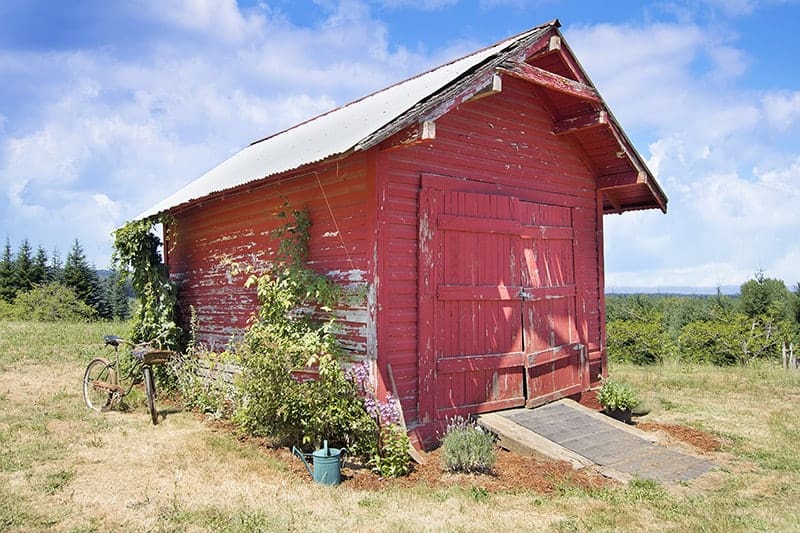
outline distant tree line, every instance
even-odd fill
[[[129,284],[121,282],[119,274],[113,271],[100,272],[88,262],[79,240],[75,240],[63,262],[57,250],[49,255],[40,245],[34,253],[28,240],[24,239],[14,254],[8,237],[0,261],[0,318],[47,320],[66,320],[127,319],[130,315],[130,302],[131,290]]]
[[[607,319],[607,343],[609,358],[613,361],[625,361],[637,364],[650,364],[668,359],[722,365],[741,364],[756,359],[781,359],[784,347],[797,346],[800,339],[800,284],[791,292],[781,280],[766,277],[760,271],[755,277],[742,285],[738,296],[725,296],[719,293],[713,296],[611,295],[606,297]]]

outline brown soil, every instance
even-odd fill
[[[722,446],[721,440],[717,437],[707,432],[694,428],[677,424],[669,424],[650,422],[641,422],[636,424],[636,428],[650,432],[662,431],[674,439],[688,444],[703,452],[708,452],[719,451]]]
[[[609,486],[617,483],[590,469],[574,470],[568,462],[521,456],[497,447],[497,461],[489,473],[457,474],[445,472],[442,468],[441,452],[437,449],[424,454],[427,463],[423,465],[412,463],[413,469],[410,475],[398,478],[383,478],[371,471],[369,467],[354,462],[346,457],[342,469],[342,486],[354,490],[373,491],[394,488],[404,488],[422,485],[432,488],[446,488],[456,486],[464,488],[478,487],[494,492],[512,490],[530,490],[547,495],[566,486],[588,489]],[[711,434],[688,426],[650,422],[636,423],[636,428],[650,432],[663,431],[671,438],[688,444],[703,452],[718,451],[721,447],[720,439]],[[311,483],[311,479],[302,462],[287,448],[272,448],[268,439],[240,436],[240,439],[258,444],[264,453],[283,463],[293,476]],[[236,431],[232,423],[216,421],[211,424],[218,431]]]
[[[393,488],[404,488],[422,485],[432,488],[446,488],[456,486],[464,488],[480,487],[493,492],[508,490],[532,490],[546,495],[566,486],[585,488],[596,488],[611,485],[611,481],[594,472],[573,470],[570,464],[562,461],[541,460],[530,457],[519,456],[498,448],[496,464],[488,474],[454,474],[443,471],[439,449],[425,454],[426,464],[422,465],[414,463],[413,470],[410,475],[398,478],[383,478],[372,472],[369,468],[346,460],[342,470],[342,486],[356,490],[372,491]],[[283,461],[290,470],[311,482],[311,478],[300,460],[292,455],[287,449],[270,449],[268,453]]]

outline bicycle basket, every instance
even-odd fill
[[[150,365],[164,364],[168,362],[172,356],[173,356],[174,352],[169,350],[149,350],[144,353],[142,359],[143,364]]]

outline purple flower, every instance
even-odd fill
[[[387,401],[379,403],[380,419],[381,424],[386,425],[398,424],[400,419],[399,414],[396,409],[394,397],[390,393],[385,400]]]
[[[369,371],[369,364],[366,360],[355,364],[350,367],[349,374],[350,378],[364,394],[370,388]]]
[[[379,416],[379,408],[375,399],[373,396],[368,396],[364,398],[364,402],[365,408],[368,414],[373,418],[377,420]]]

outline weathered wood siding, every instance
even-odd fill
[[[505,76],[501,93],[462,105],[436,121],[436,139],[413,146],[379,152],[378,164],[378,196],[383,202],[379,216],[379,274],[380,280],[378,321],[379,366],[391,363],[407,421],[418,421],[419,380],[418,339],[418,217],[422,174],[436,174],[474,180],[476,192],[494,192],[544,204],[565,205],[574,208],[575,267],[578,290],[576,297],[581,323],[577,325],[585,333],[593,382],[600,371],[604,351],[601,332],[602,278],[601,220],[595,178],[569,138],[552,135],[552,121],[529,84]]]
[[[311,224],[309,264],[318,272],[326,274],[350,288],[359,297],[336,311],[343,329],[342,338],[345,347],[358,357],[368,355],[368,338],[374,338],[367,316],[367,281],[371,275],[367,250],[371,249],[374,221],[374,165],[369,154],[360,154],[340,162],[250,185],[175,213],[174,242],[167,242],[168,259],[171,275],[179,284],[179,296],[184,326],[188,326],[189,308],[194,307],[198,320],[198,341],[213,349],[219,349],[241,334],[249,319],[257,309],[257,300],[254,288],[244,288],[247,275],[232,276],[226,260],[246,265],[269,260],[279,244],[269,237],[271,230],[286,223],[286,219],[276,217],[276,213],[284,210],[284,201],[288,201],[290,210],[308,208]]]

